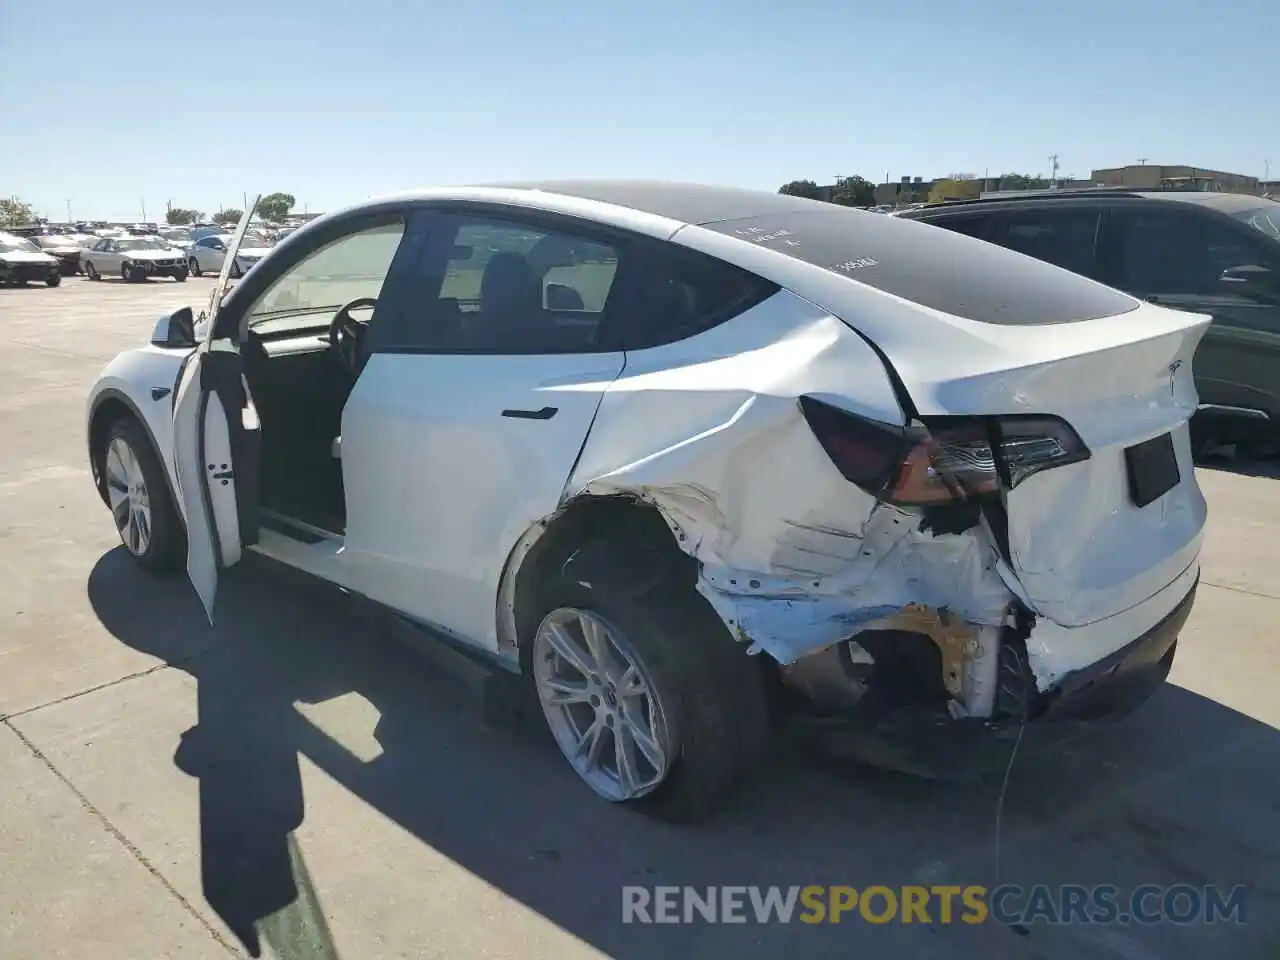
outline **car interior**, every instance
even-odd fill
[[[280,308],[289,302],[277,296],[273,311],[261,321],[251,321],[242,352],[246,379],[258,410],[262,433],[260,497],[267,525],[274,523],[273,513],[340,536],[345,532],[346,510],[341,461],[341,423],[343,410],[367,357],[362,343],[377,300],[361,296],[342,306]],[[480,349],[499,341],[517,350],[557,351],[589,349],[598,334],[600,312],[585,311],[582,293],[565,282],[546,282],[546,268],[520,253],[496,252],[484,265],[476,297],[439,297],[428,312],[441,347]]]

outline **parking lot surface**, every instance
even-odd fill
[[[131,565],[89,480],[82,420],[88,385],[116,351],[143,343],[160,313],[205,301],[212,281],[126,283],[69,278],[60,288],[0,289],[0,901],[0,958],[226,958],[255,946],[277,958],[853,957],[1093,958],[1280,957],[1280,479],[1263,466],[1200,471],[1211,509],[1201,588],[1168,685],[1135,716],[1062,753],[1021,757],[1012,769],[996,839],[998,782],[972,786],[932,783],[782,751],[721,820],[695,829],[663,826],[594,799],[538,732],[485,719],[475,675],[407,648],[383,621],[330,590],[251,562],[227,576],[213,628],[183,578],[149,578]],[[870,924],[852,914],[837,925],[623,925],[622,886],[997,884],[1250,885],[1245,924],[1063,925]]]

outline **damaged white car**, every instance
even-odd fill
[[[218,575],[252,549],[362,595],[528,679],[555,740],[576,773],[601,796],[674,820],[706,816],[753,761],[780,716],[798,715],[914,742],[959,735],[991,743],[1022,723],[1121,714],[1164,681],[1195,592],[1206,507],[1191,464],[1187,423],[1197,404],[1190,362],[1209,319],[1148,304],[1037,260],[930,226],[791,197],[733,189],[657,183],[585,181],[428,190],[364,203],[314,221],[278,245],[224,297],[226,267],[197,336],[189,308],[159,321],[151,344],[116,357],[93,388],[87,414],[92,474],[129,551],[149,569],[183,564],[211,619]]]

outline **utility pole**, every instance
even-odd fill
[[[65,200],[67,215],[67,222],[72,224],[72,211],[71,202],[68,198],[67,200]]]
[[[1270,178],[1269,173],[1270,161],[1268,160],[1264,160],[1264,180],[1269,182]]]
[[[146,214],[145,199],[140,199],[141,211],[141,218],[142,222],[146,222]]]
[[[1055,153],[1055,154],[1049,156],[1048,158],[1051,164],[1051,172],[1050,185],[1057,187],[1057,177],[1059,166],[1059,155]]]

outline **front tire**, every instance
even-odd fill
[[[56,287],[61,284],[62,278],[60,274],[55,274],[48,277],[46,281],[47,286],[51,287]]]
[[[529,673],[544,717],[559,748],[581,779],[606,800],[631,804],[644,813],[669,822],[698,822],[716,813],[748,768],[756,762],[768,737],[768,704],[763,674],[692,587],[665,582],[642,594],[606,577],[596,582],[559,582],[544,592],[542,617],[529,649]]]
[[[202,271],[197,257],[191,256],[188,263],[189,271],[190,276],[200,277]]]
[[[99,458],[100,470],[114,521],[122,543],[133,559],[144,568],[155,572],[179,569],[185,551],[185,535],[180,517],[170,495],[164,472],[146,432],[136,419],[123,417],[114,421],[107,430]]]
[[[174,271],[172,275],[175,280],[179,282],[185,282],[188,277],[188,271],[185,269],[179,269]]]

